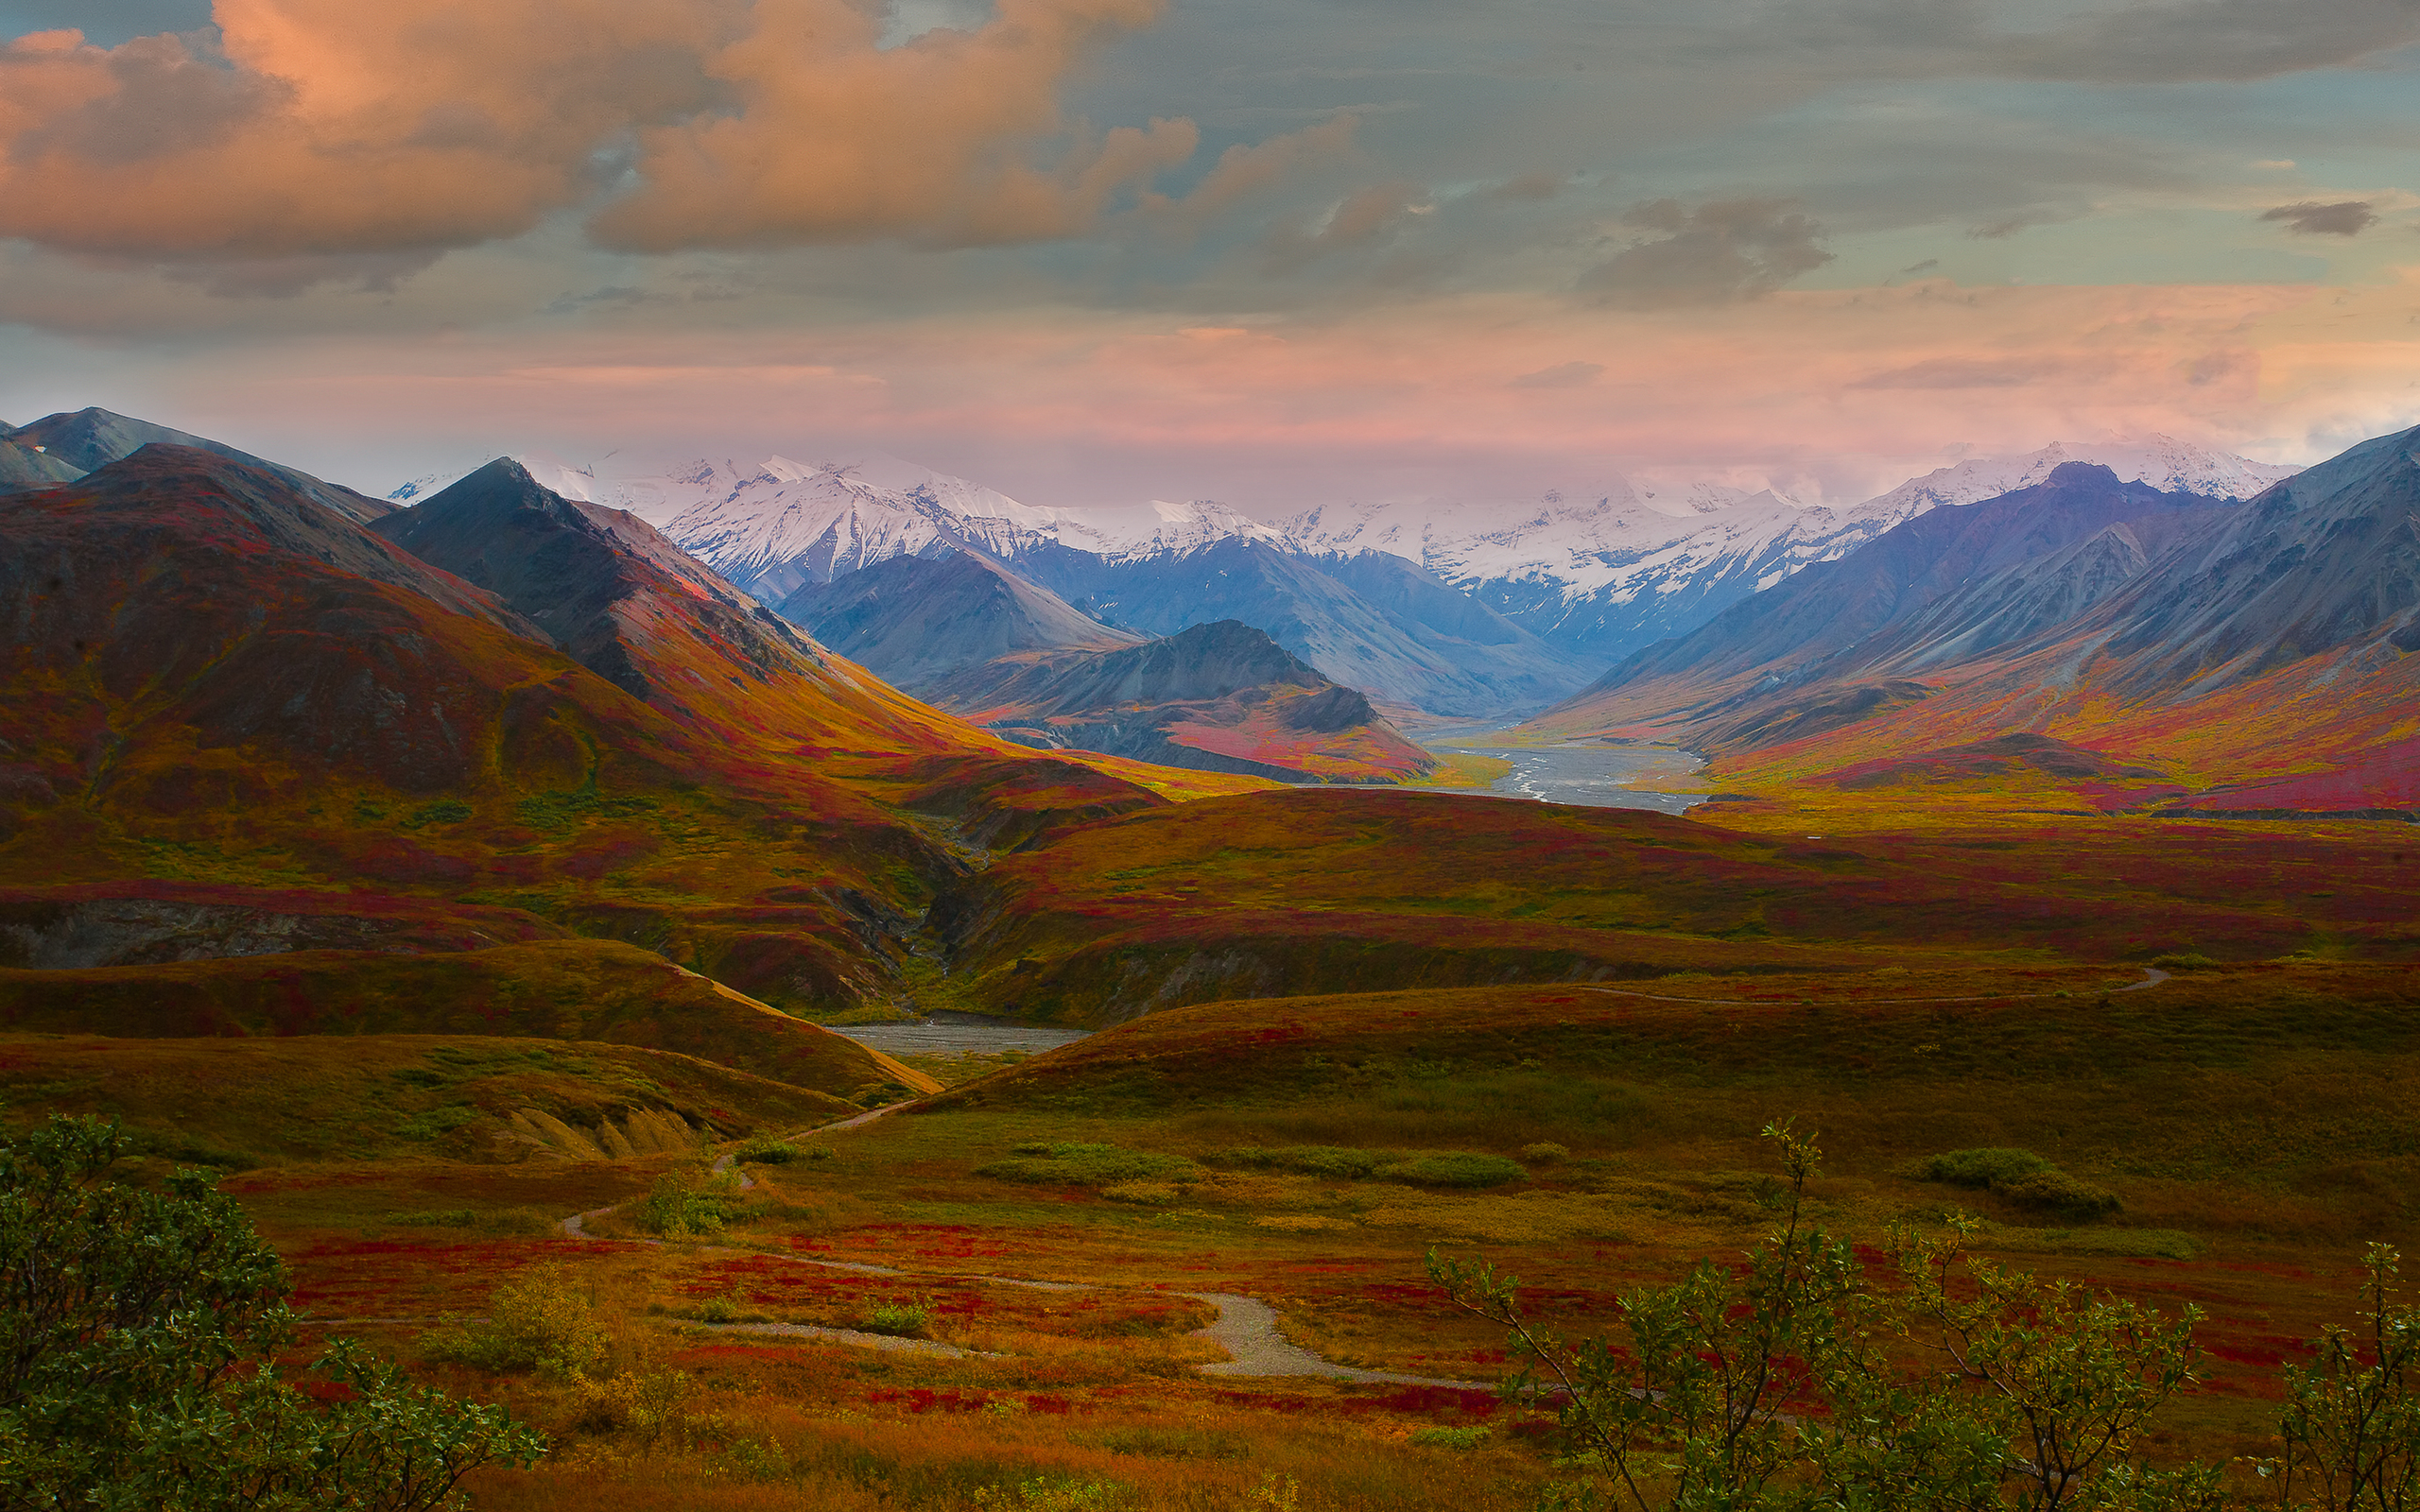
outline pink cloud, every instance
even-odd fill
[[[1079,310],[828,327],[812,333],[671,330],[286,349],[251,366],[222,359],[187,381],[204,413],[164,416],[191,428],[277,413],[306,449],[348,445],[382,455],[438,437],[594,455],[616,449],[741,456],[881,448],[979,478],[1036,502],[1096,503],[1208,495],[1271,511],[1341,498],[1445,492],[1510,500],[1621,472],[1684,473],[1858,499],[1938,464],[1951,440],[1985,453],[2152,431],[2297,461],[2420,417],[2408,384],[2420,360],[2418,280],[2363,291],[2253,286],[1959,288],[1944,283],[1888,289],[1778,293],[1750,306],[1641,314],[1509,297],[1443,299],[1336,318],[1201,325],[1160,316]],[[249,430],[229,438],[277,455],[278,438]],[[353,430],[371,414],[395,441]]]
[[[1060,114],[1059,90],[1110,38],[1154,22],[1162,0],[1003,0],[992,21],[970,32],[942,28],[883,50],[878,10],[838,0],[486,0],[475,6],[423,0],[218,0],[219,51],[167,34],[101,49],[69,30],[29,34],[0,49],[0,233],[78,252],[163,259],[305,257],[464,246],[526,232],[546,215],[608,194],[614,145],[637,135],[636,187],[603,205],[593,225],[609,245],[648,249],[899,237],[953,245],[1061,238],[1088,230],[1115,196],[1192,155],[1198,132],[1182,119],[1097,132]]]

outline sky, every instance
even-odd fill
[[[372,491],[512,451],[592,460],[902,455],[1046,506],[1214,498],[1266,515],[1350,499],[1520,501],[1613,477],[1773,487],[1806,502],[1853,502],[1959,457],[2158,433],[2273,461],[2308,462],[2420,418],[2420,0],[0,0],[0,421],[98,404],[209,435]]]

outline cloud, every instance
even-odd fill
[[[642,251],[896,238],[946,246],[1045,240],[1084,233],[1115,197],[1191,156],[1198,133],[1183,119],[1099,131],[1062,115],[1062,88],[1114,38],[1157,21],[1163,0],[1001,0],[988,22],[968,31],[942,26],[884,49],[882,7],[842,0],[482,0],[476,7],[419,0],[217,0],[216,33],[146,35],[106,49],[69,30],[31,34],[0,48],[0,232],[57,249],[159,261],[305,258],[457,248],[527,232],[551,213],[601,203],[590,223],[599,243]]]
[[[1569,176],[1562,173],[1532,172],[1520,175],[1495,186],[1487,192],[1493,198],[1519,201],[1535,201],[1550,199],[1559,195],[1569,183]]]
[[[1847,387],[1862,390],[1887,389],[1935,390],[2025,387],[2053,376],[2065,366],[2055,361],[2037,358],[1934,358],[1877,373],[1853,382]]]
[[[2344,64],[2420,39],[2420,9],[2407,0],[2305,0],[2283,6],[2273,0],[2190,0],[2183,4],[2126,5],[2036,34],[2003,35],[1993,39],[1987,54],[2006,71],[2024,77],[2107,82],[2156,82],[2210,79],[2245,81]]]
[[[2273,208],[2257,217],[2264,222],[2285,222],[2290,232],[2300,235],[2321,234],[2354,237],[2379,220],[2369,201],[2328,202],[2306,201]]]
[[[1335,204],[1315,229],[1306,230],[1299,224],[1280,224],[1267,239],[1267,264],[1272,271],[1289,271],[1321,257],[1342,249],[1380,243],[1414,216],[1427,215],[1435,205],[1426,187],[1410,181],[1395,180],[1364,187]]]
[[[638,251],[850,241],[893,236],[950,247],[1060,239],[1088,231],[1115,195],[1190,158],[1199,139],[1191,121],[1163,119],[1096,134],[1063,118],[1057,93],[1067,77],[1118,35],[1156,22],[1161,0],[1002,0],[980,29],[934,28],[899,46],[881,49],[882,13],[848,0],[756,0],[751,30],[709,58],[705,73],[730,90],[735,108],[640,129],[635,189],[599,210],[589,224],[601,245]]]
[[[1708,202],[1692,210],[1670,198],[1637,206],[1622,217],[1627,225],[1660,234],[1642,239],[1580,278],[1579,288],[1615,306],[1641,309],[1719,304],[1770,294],[1792,279],[1834,260],[1815,244],[1824,228],[1781,199],[1743,198]]]
[[[442,255],[441,249],[420,249],[380,252],[308,254],[208,262],[164,264],[160,271],[171,282],[194,285],[216,297],[289,299],[322,285],[349,285],[357,292],[390,294]]]
[[[1585,361],[1570,361],[1520,375],[1510,380],[1507,387],[1517,388],[1564,388],[1583,387],[1592,383],[1606,370],[1603,364]]]
[[[1227,148],[1191,192],[1177,199],[1148,194],[1142,200],[1145,210],[1168,219],[1188,232],[1196,232],[1236,205],[1311,165],[1342,157],[1350,151],[1360,123],[1357,115],[1348,113],[1301,130],[1273,136],[1256,144],[1239,144]]]

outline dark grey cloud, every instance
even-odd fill
[[[2356,236],[2379,220],[2370,202],[2357,200],[2327,203],[2306,201],[2273,208],[2257,217],[2264,222],[2284,222],[2291,233],[2305,235]]]
[[[2033,77],[2115,82],[2153,82],[2201,79],[2249,80],[2350,63],[2420,39],[2420,7],[2407,0],[2190,0],[2168,5],[2127,4],[2039,34],[1994,38],[1990,55],[2008,72]]]
[[[1623,222],[1648,234],[1580,278],[1579,289],[1616,306],[1646,309],[1724,303],[1772,293],[1792,279],[1833,261],[1833,255],[1816,245],[1824,228],[1782,198],[1743,198],[1707,202],[1691,209],[1675,199],[1651,200],[1626,213]]]
[[[228,299],[289,299],[323,285],[349,286],[356,293],[389,294],[445,254],[442,248],[365,253],[302,254],[281,257],[167,264],[161,270],[172,282],[198,287],[211,296]]]
[[[2420,9],[2410,0],[2175,0],[2163,4],[2105,0],[2096,9],[2040,27],[2000,18],[2014,8],[1973,0],[1780,0],[1738,26],[1712,26],[1678,43],[1679,52],[1706,56],[1725,43],[1752,51],[1787,50],[1819,72],[1833,77],[1992,76],[2111,83],[2259,79],[2357,62],[2420,39]]]

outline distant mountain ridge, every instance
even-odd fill
[[[1591,688],[1530,722],[1542,733],[1654,736],[1743,758],[1732,766],[1871,784],[1909,774],[1971,772],[1989,742],[2017,733],[2066,744],[2076,768],[2111,761],[2108,803],[2164,801],[2176,813],[2420,810],[2420,741],[2409,725],[2420,698],[2420,428],[2367,441],[2238,503],[2163,493],[2073,462],[2033,488],[1977,505],[1947,507],[1899,525],[1858,551],[1729,610],[1700,628],[1633,655]],[[2127,762],[2166,766],[2166,788],[2142,788],[2144,768]]]
[[[1107,508],[1040,508],[973,483],[886,457],[808,465],[776,456],[755,466],[704,460],[651,474],[530,459],[532,470],[559,492],[635,512],[740,587],[773,602],[891,559],[968,549],[1000,560],[1068,599],[1095,598],[1111,616],[1159,633],[1230,616],[1259,626],[1309,662],[1394,703],[1460,717],[1529,713],[1571,694],[1620,656],[1697,625],[1810,563],[1839,558],[1916,514],[2037,485],[2065,461],[2100,461],[2125,480],[2211,497],[2245,497],[2291,471],[2155,437],[2140,443],[2055,444],[2021,456],[1965,459],[1851,507],[1806,507],[1773,492],[1708,485],[1637,488],[1621,478],[1526,502],[1438,500],[1329,506],[1267,521],[1207,500]],[[1237,543],[1266,549],[1240,558],[1267,596],[1255,600],[1220,578]],[[1466,608],[1448,613],[1414,583],[1461,598]],[[1291,570],[1269,566],[1271,555],[1298,558]]]
[[[1112,649],[1149,639],[1140,632],[1111,627],[977,551],[952,550],[936,557],[900,556],[825,583],[804,585],[781,601],[778,611],[823,644],[907,691],[919,692],[948,675],[1019,652],[1076,649]]]
[[[68,482],[133,455],[147,445],[161,444],[211,453],[268,472],[351,521],[366,523],[391,512],[396,506],[205,438],[95,407],[53,414],[0,436],[0,484]]]

